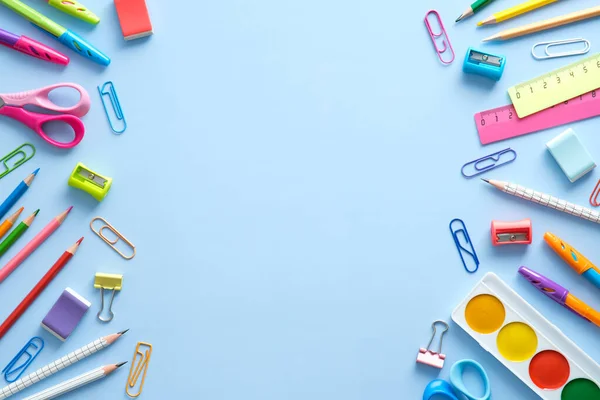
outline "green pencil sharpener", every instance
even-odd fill
[[[68,181],[68,185],[86,192],[100,202],[107,196],[112,184],[112,178],[103,176],[91,170],[81,163],[78,163],[72,172]]]

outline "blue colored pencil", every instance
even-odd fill
[[[31,174],[22,181],[6,199],[0,206],[0,220],[10,209],[22,196],[28,189],[39,170],[39,167]]]

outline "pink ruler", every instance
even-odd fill
[[[492,143],[527,134],[600,115],[600,90],[595,90],[523,118],[519,119],[513,106],[509,105],[477,113],[474,117],[480,140],[483,145]]]

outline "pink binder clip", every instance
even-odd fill
[[[416,362],[434,367],[439,369],[443,368],[444,363],[446,356],[441,353],[442,349],[443,335],[448,331],[449,327],[447,323],[441,320],[433,321],[432,328],[433,332],[430,340],[426,348],[420,348],[417,357]],[[439,352],[436,352],[429,349],[435,337],[436,331],[436,324],[442,324],[445,328],[441,333],[440,337],[440,341]]]

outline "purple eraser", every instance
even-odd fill
[[[41,326],[63,342],[69,337],[92,304],[70,288],[66,288],[46,316],[43,320]]]

